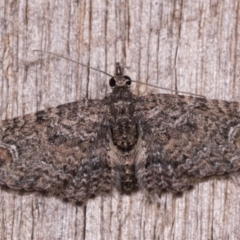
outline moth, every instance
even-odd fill
[[[160,194],[164,191],[181,192],[198,182],[213,176],[218,176],[240,171],[240,103],[185,96],[166,94],[150,94],[139,98],[130,92],[131,78],[123,74],[122,67],[117,62],[115,76],[111,77],[109,83],[113,91],[102,100],[91,100],[87,99],[58,106],[53,108],[0,122],[0,186],[20,191],[50,193],[61,198],[79,203],[85,203],[88,199],[101,194],[110,193],[114,188],[126,194],[139,190],[145,191],[150,194]]]

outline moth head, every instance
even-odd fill
[[[123,75],[122,66],[121,68],[120,63],[117,62],[116,65],[116,71],[115,76],[110,79],[109,82],[110,87],[114,88],[117,87],[129,87],[131,84],[131,80],[129,76],[125,76]]]
[[[109,81],[109,83],[110,87],[114,88],[115,87],[129,87],[131,85],[131,81],[130,77],[126,76],[116,76],[118,77],[111,78]]]

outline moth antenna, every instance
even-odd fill
[[[111,77],[115,77],[103,71],[93,67],[91,67],[87,65],[73,60],[65,57],[61,55],[47,51],[43,50],[33,50],[33,52],[42,52],[57,56],[58,57],[62,58],[71,62],[76,63],[80,65],[88,68],[99,72]]]
[[[176,91],[168,88],[166,88],[157,86],[152,84],[144,83],[139,81],[131,80],[133,82],[138,83],[152,87],[165,90],[173,92]],[[193,95],[198,97],[205,98],[205,96],[197,94],[187,92],[183,91],[179,91],[178,89],[177,93],[181,93],[186,94]]]
[[[41,52],[50,54],[64,59],[69,61],[80,65],[88,68],[99,72],[111,77],[112,78],[114,78],[115,77],[107,73],[106,72],[93,67],[91,67],[87,65],[73,60],[58,54],[43,50],[33,50],[33,52]],[[169,91],[173,92],[174,90],[162,87],[161,87],[151,84],[144,83],[139,81],[131,80],[133,82],[145,85],[152,87]],[[176,91],[179,93],[194,95],[195,96],[205,98],[203,95],[195,94],[187,92],[181,91]],[[118,63],[120,67],[120,65],[118,62],[117,65]]]

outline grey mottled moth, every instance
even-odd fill
[[[181,192],[196,183],[209,177],[227,174],[238,171],[240,167],[240,104],[236,102],[231,102],[193,97],[165,94],[150,94],[146,96],[138,97],[130,92],[131,78],[123,75],[121,66],[117,63],[115,76],[110,79],[109,83],[112,88],[112,92],[102,100],[85,100],[64,104],[53,108],[0,122],[0,185],[11,189],[51,193],[63,199],[84,203],[90,198],[100,194],[109,193],[115,188],[124,193],[131,193],[138,190],[144,190],[149,193],[155,193],[159,194],[163,191]]]

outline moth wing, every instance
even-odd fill
[[[85,202],[88,198],[102,192],[110,191],[112,183],[111,178],[110,169],[105,161],[106,150],[105,139],[98,136],[102,121],[104,109],[100,100],[86,100],[66,104],[43,111],[0,122],[0,185],[19,190],[32,191],[50,192],[63,198],[81,202]]]
[[[162,94],[144,96],[139,99],[140,103],[138,107],[140,123],[142,129],[142,133],[144,152],[143,157],[138,159],[136,163],[136,175],[141,187],[150,191],[155,191],[170,190],[177,192],[184,190],[196,182],[212,176],[221,175],[240,170],[240,104],[236,102],[232,102],[213,100],[208,100],[201,98]]]

